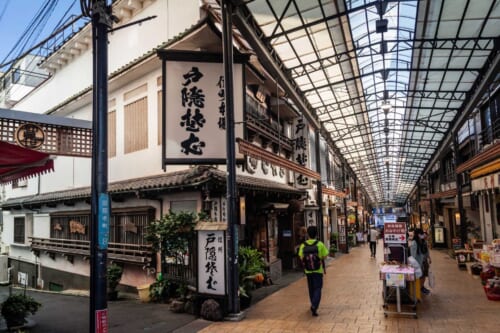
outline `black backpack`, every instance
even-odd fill
[[[309,245],[308,243],[304,242],[303,255],[303,265],[305,270],[312,271],[318,270],[321,266],[321,261],[319,257],[318,248],[317,243],[318,245],[318,240],[315,241],[315,242]]]

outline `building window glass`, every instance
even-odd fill
[[[14,243],[18,243],[23,244],[25,243],[25,218],[23,217],[15,217],[14,220]]]

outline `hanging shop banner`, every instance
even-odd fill
[[[396,244],[402,244],[407,242],[406,233],[406,223],[402,222],[394,222],[392,223],[384,223],[384,243],[389,244],[389,243]]]
[[[308,126],[303,118],[298,118],[294,120],[293,127],[293,138],[294,158],[294,162],[302,166],[307,168],[309,163],[309,141]],[[294,172],[294,181],[296,189],[308,189],[312,187],[311,179],[307,176],[298,172]]]
[[[198,292],[203,294],[220,295],[225,295],[226,291],[225,288],[226,284],[225,277],[225,263],[226,257],[225,240],[225,229],[228,224],[222,223],[209,222],[212,225],[206,228],[211,228],[221,224],[224,230],[198,230]]]
[[[228,126],[225,99],[226,89],[224,77],[224,70],[221,55],[184,53],[172,52],[165,55],[166,66],[165,79],[166,108],[164,121],[166,141],[163,148],[166,164],[226,164],[226,126]],[[235,134],[235,138],[243,138],[244,83],[243,78],[244,65],[236,63],[233,66],[233,95]],[[243,155],[236,150],[236,159],[243,160]]]

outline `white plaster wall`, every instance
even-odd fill
[[[59,70],[49,79],[42,85],[32,92],[24,99],[15,105],[15,109],[18,110],[36,113],[43,113],[84,89],[91,85],[92,81],[92,54],[91,47],[73,59],[71,63],[63,67]]]
[[[157,15],[154,19],[113,32],[108,35],[108,73],[111,73],[182,32],[197,22],[200,17],[199,0],[156,0],[148,7],[141,11],[130,20],[133,21],[150,16]],[[15,109],[30,112],[43,113],[92,84],[92,54],[91,41],[89,41],[89,48],[71,60],[70,63],[58,70],[50,79],[24,99],[15,105]],[[89,25],[84,29],[90,29]]]
[[[52,269],[64,271],[79,275],[90,276],[90,268],[89,261],[83,260],[81,256],[75,256],[73,263],[70,262],[58,254],[53,260],[47,255],[42,253],[38,259],[38,261],[42,267],[52,268]],[[44,278],[43,276],[39,277],[43,280]]]
[[[1,235],[2,239],[2,243],[6,244],[10,244],[13,243],[14,227],[14,215],[12,215],[8,212],[7,211],[3,211],[3,231]]]
[[[31,252],[31,247],[28,245],[10,244],[10,248],[9,257],[11,258],[29,262],[34,263],[37,259],[35,255]]]
[[[33,229],[33,231],[32,236],[38,238],[50,238],[50,218],[49,214],[34,214]]]

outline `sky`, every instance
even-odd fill
[[[35,30],[33,36],[24,48],[27,50],[52,34],[55,28],[63,17],[67,18],[72,14],[77,15],[81,14],[80,0],[0,0],[0,62],[2,64],[11,59],[20,52],[20,48],[6,59],[6,57],[15,46],[31,23],[37,21],[37,13],[43,13],[43,6],[47,4],[55,4],[53,11],[48,16],[49,18],[43,28],[41,26]]]

